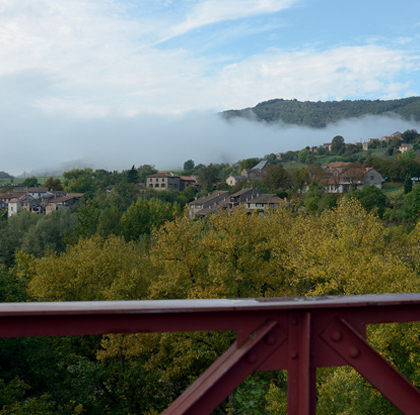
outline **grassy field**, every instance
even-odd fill
[[[371,150],[372,157],[384,158],[385,157],[385,153],[387,149],[388,148],[379,148]]]
[[[396,194],[403,193],[404,185],[403,183],[397,182],[384,182],[382,188],[383,192],[387,193],[388,195],[392,194]]]
[[[340,160],[343,156],[339,156],[330,154],[326,154],[321,156],[315,156],[313,163],[318,165],[324,166],[328,164],[333,161]],[[377,157],[381,158],[385,157],[386,148],[376,148],[378,149],[370,150],[370,152],[364,151],[359,152],[358,155],[362,155],[365,156],[370,155],[373,157]],[[302,163],[298,161],[282,161],[281,164],[285,169],[292,168],[304,168],[309,165]]]
[[[25,178],[15,178],[11,179],[0,179],[0,184],[21,184],[27,179]],[[38,182],[42,185],[52,176],[48,176],[46,177],[37,177]],[[63,176],[53,176],[54,179],[58,179],[57,178],[61,181],[63,181]]]

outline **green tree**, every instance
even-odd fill
[[[326,154],[327,152],[324,146],[320,145],[322,146],[318,146],[316,150],[316,154],[319,156],[322,156]]]
[[[262,160],[259,158],[253,157],[255,158],[250,158],[242,160],[240,163],[239,170],[240,172],[245,169],[250,169],[260,162]]]
[[[43,185],[51,191],[59,191],[63,190],[63,186],[59,178],[55,179],[52,177],[50,177]]]
[[[179,213],[179,209],[175,206],[174,208],[170,203],[164,202],[158,199],[139,199],[130,206],[121,218],[121,223],[122,233],[127,241],[138,240],[143,235],[150,235],[153,229],[162,226],[166,221],[171,220]]]
[[[74,242],[74,228],[77,222],[76,213],[72,212],[68,209],[61,209],[44,216],[41,216],[35,225],[30,227],[22,238],[20,249],[29,254],[35,255],[37,257],[42,257],[47,250],[57,253],[64,252],[68,244]]]
[[[288,171],[279,166],[270,165],[267,170],[263,178],[265,185],[273,192],[282,192],[289,189],[291,186],[291,179],[290,175]]]
[[[404,196],[404,200],[403,209],[407,218],[416,221],[420,218],[420,186],[418,185],[414,185],[412,191]]]
[[[385,209],[386,201],[386,197],[384,193],[374,185],[365,185],[361,190],[357,190],[349,194],[349,197],[354,197],[360,202],[361,206],[369,212],[376,208],[379,217],[383,216]]]
[[[140,194],[139,190],[134,183],[129,183],[125,181],[121,181],[110,192],[108,197],[108,201],[110,205],[117,208],[119,212],[123,213],[130,205],[136,201]]]
[[[140,183],[146,183],[146,180],[147,176],[152,175],[158,173],[158,171],[155,167],[151,165],[145,164],[146,165],[139,166],[137,170],[138,170],[138,179]]]
[[[300,150],[298,154],[298,158],[300,162],[307,164],[309,164],[313,158],[311,154],[307,148],[303,148],[305,149]]]
[[[84,169],[76,169],[63,173],[64,180],[63,185],[64,189],[72,193],[84,193],[88,196],[92,196],[95,188],[94,180],[94,176],[93,172],[91,168],[86,168]]]
[[[199,182],[205,187],[208,189],[210,189],[220,180],[218,168],[212,164],[209,165],[209,166],[201,168],[198,173],[199,178]]]
[[[416,152],[412,149],[408,149],[410,150],[405,151],[402,153],[398,154],[398,159],[416,159]]]
[[[36,225],[41,216],[29,212],[25,210],[22,210],[15,215],[9,218],[5,224],[0,229],[0,262],[8,266],[13,265],[15,258],[17,252],[21,249],[23,241],[27,232]]]
[[[397,136],[391,140],[389,144],[389,148],[396,149],[401,145],[402,141],[398,136]]]
[[[412,181],[410,175],[406,175],[404,182],[404,194],[407,194],[411,192],[413,187]]]
[[[406,130],[401,136],[404,143],[414,143],[419,141],[420,135],[415,129],[410,129],[412,130]]]
[[[0,179],[10,179],[14,177],[12,176],[6,172],[2,171],[0,171]]]
[[[287,151],[284,156],[284,159],[287,161],[293,161],[298,160],[298,151]]]
[[[39,186],[39,183],[37,178],[33,176],[34,177],[27,178],[22,182],[23,187],[35,187]]]
[[[188,159],[190,160],[185,161],[183,166],[183,170],[186,171],[192,171],[194,169],[195,165],[194,161],[192,159]]]
[[[22,302],[26,301],[27,297],[26,292],[26,281],[16,276],[12,269],[0,264],[0,302]]]
[[[74,228],[74,233],[76,240],[85,238],[89,238],[97,232],[98,223],[100,214],[100,210],[95,202],[89,200],[85,205],[80,207],[77,212],[77,222]]]
[[[120,226],[121,215],[119,211],[116,206],[112,206],[105,209],[101,210],[98,218],[97,231],[99,235],[105,238],[112,234],[113,235],[119,235],[121,232],[121,224]]]
[[[337,155],[342,154],[345,150],[345,145],[344,138],[340,135],[338,135],[334,137],[331,144],[331,149],[332,153]]]
[[[308,190],[305,196],[305,208],[308,213],[312,213],[313,214],[318,212],[319,210],[319,204],[323,194],[323,189],[319,186],[314,182],[313,182],[308,185],[309,186]]]
[[[139,180],[139,176],[138,171],[135,167],[134,164],[131,169],[127,171],[126,176],[128,184],[129,183],[137,183]]]

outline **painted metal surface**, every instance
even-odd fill
[[[236,330],[238,340],[189,388],[165,411],[164,415],[207,415],[218,405],[252,372],[263,370],[288,370],[288,415],[316,415],[316,368],[324,366],[352,365],[405,415],[419,414],[420,402],[420,393],[391,365],[387,362],[365,341],[367,324],[420,321],[420,293],[410,294],[365,295],[361,296],[242,299],[133,301],[127,302],[11,303],[0,304],[0,337],[58,336],[115,333],[192,331],[215,330]]]

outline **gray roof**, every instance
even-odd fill
[[[261,194],[261,195],[247,202],[248,204],[253,203],[253,204],[260,203],[264,204],[271,203],[279,203],[283,202],[283,199],[282,199],[275,194]]]
[[[258,163],[258,164],[251,168],[253,169],[250,170],[261,170],[266,167],[269,163],[267,160],[263,160]]]
[[[189,203],[189,205],[201,205],[210,201],[214,199],[216,199],[222,196],[226,196],[227,197],[229,196],[229,192],[227,191],[218,191],[220,192],[215,192],[207,196],[202,197],[195,200]]]

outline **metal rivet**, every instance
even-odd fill
[[[360,355],[360,351],[358,347],[354,346],[350,346],[348,350],[350,357],[355,358],[356,358]]]
[[[331,336],[331,338],[334,342],[338,342],[341,341],[341,340],[343,336],[341,332],[337,330],[332,332],[330,338]]]
[[[290,354],[291,359],[297,359],[298,357],[298,352],[296,351],[292,351]]]
[[[291,325],[297,325],[298,323],[298,318],[296,317],[291,317],[290,322]]]
[[[255,352],[249,352],[246,357],[246,362],[250,364],[251,364],[255,363],[258,359],[258,358]]]
[[[266,335],[264,340],[267,345],[271,345],[275,343],[276,342],[276,338],[275,334],[271,333],[270,333]]]

